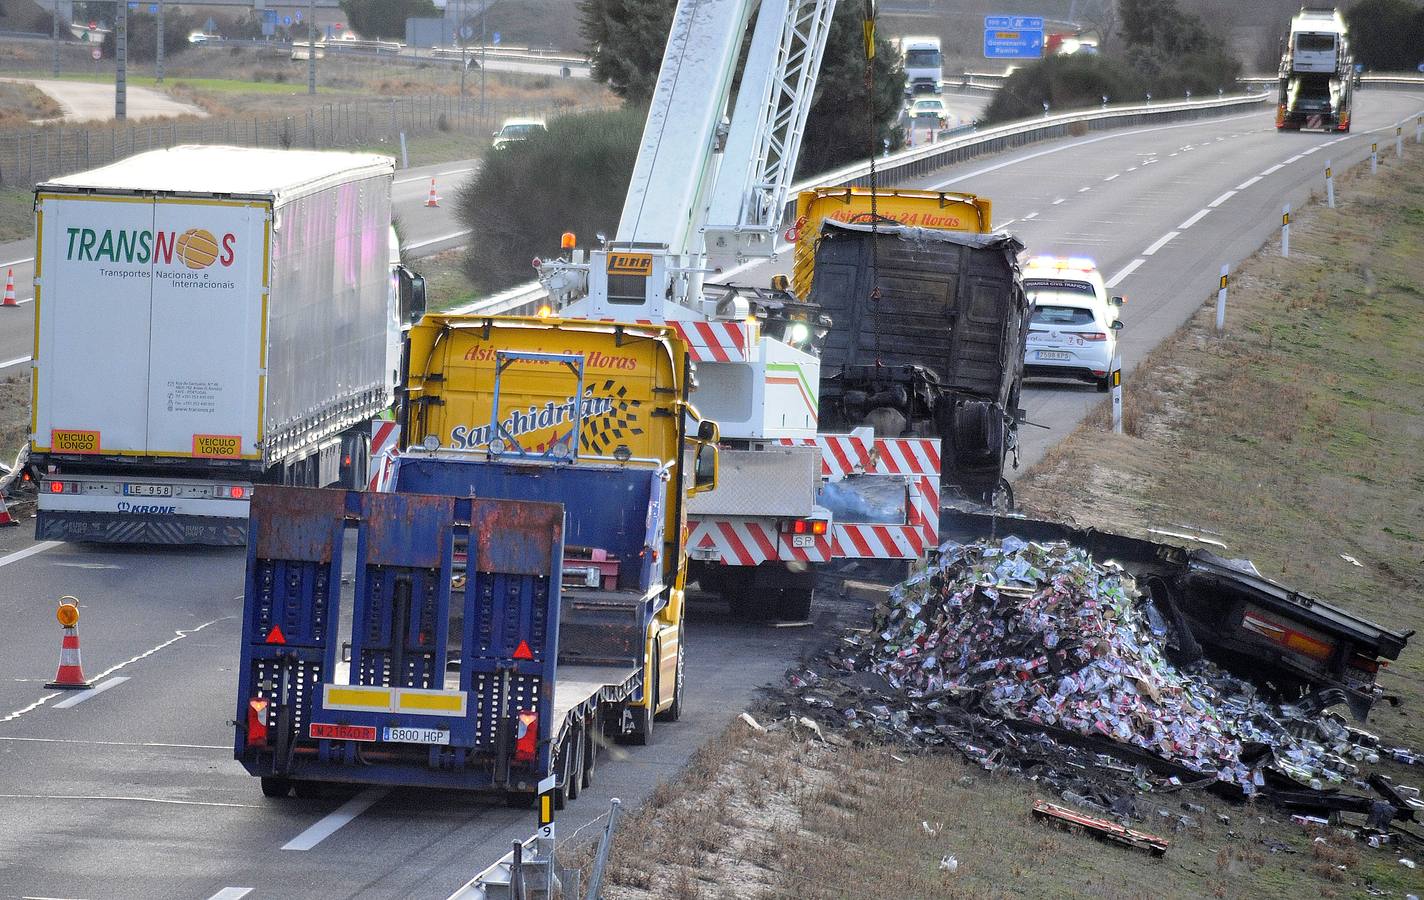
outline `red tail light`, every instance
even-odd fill
[[[824,520],[808,519],[796,519],[794,520],[783,520],[780,524],[781,533],[800,535],[826,535],[828,523]]]
[[[49,489],[51,493],[59,494],[64,492],[65,486],[62,481],[51,481],[49,484]]]
[[[246,746],[250,748],[257,748],[266,747],[268,743],[268,728],[267,717],[269,705],[268,699],[254,698],[249,701],[247,713],[246,732]]]
[[[1100,332],[1083,332],[1076,335],[1085,341],[1096,342],[1106,341],[1107,337],[1107,334]]]
[[[518,714],[516,722],[516,739],[514,757],[514,762],[532,762],[535,758],[538,739],[538,716],[531,710],[521,710]]]
[[[233,499],[241,499],[245,497],[246,493],[244,487],[240,486],[232,486],[229,490],[229,496]]]

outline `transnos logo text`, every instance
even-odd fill
[[[191,270],[207,269],[215,263],[227,268],[234,263],[236,234],[226,232],[219,238],[206,229],[192,228],[181,233],[170,231],[97,229],[72,227],[67,229],[67,259],[79,261],[146,264],[150,261],[172,266],[175,259]]]

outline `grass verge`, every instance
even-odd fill
[[[1292,258],[1280,259],[1270,247],[1243,265],[1233,281],[1226,334],[1216,336],[1209,304],[1139,366],[1127,387],[1127,435],[1110,435],[1104,405],[1018,484],[1020,498],[1030,512],[1134,534],[1154,525],[1183,523],[1218,532],[1233,555],[1250,555],[1264,573],[1399,630],[1424,629],[1424,459],[1424,360],[1424,151],[1411,146],[1405,161],[1385,160],[1377,177],[1354,172],[1339,179],[1340,209],[1303,209],[1293,224]],[[1395,896],[1424,893],[1424,872],[1397,861],[1418,858],[1418,848],[1373,850],[1337,829],[1304,830],[1276,808],[1233,805],[1199,794],[1155,794],[1156,816],[1139,826],[1173,842],[1162,861],[1038,825],[1030,817],[1033,798],[1057,799],[1027,780],[976,769],[957,757],[823,742],[786,726],[762,735],[738,723],[629,819],[616,847],[608,897],[1206,897]],[[1404,705],[1377,707],[1368,726],[1390,744],[1424,745],[1424,653],[1412,646],[1379,679]],[[1419,783],[1419,769],[1380,768],[1404,783]]]

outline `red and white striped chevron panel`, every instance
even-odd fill
[[[779,534],[776,521],[741,518],[709,518],[692,520],[687,546],[694,551],[716,550],[722,564],[738,566],[752,566],[769,561],[827,562],[831,557],[833,540],[830,536],[817,536],[815,547],[805,548],[792,547],[790,539]]]
[[[399,424],[392,421],[379,420],[372,423],[372,435],[368,456],[368,491],[384,491],[389,489],[389,481],[398,447],[400,434]]]
[[[749,334],[747,325],[742,322],[704,322],[688,320],[668,320],[665,324],[672,326],[688,344],[690,357],[697,362],[742,362],[747,360],[751,354],[748,345]],[[640,324],[655,324],[650,320],[638,320]]]

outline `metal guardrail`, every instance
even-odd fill
[[[1119,127],[1193,119],[1252,109],[1269,98],[1265,93],[1206,100],[1112,106],[1105,109],[1064,113],[980,130],[968,135],[902,151],[876,160],[877,184],[894,184],[970,158],[1074,134]],[[523,284],[452,310],[456,314],[492,315],[533,313],[548,294],[537,281]],[[801,191],[820,186],[864,186],[869,182],[870,164],[867,160],[793,184],[789,191],[788,212],[794,209],[795,198]]]
[[[1386,74],[1368,74],[1360,76],[1360,88],[1389,88],[1424,89],[1424,75],[1399,74],[1390,73]],[[1275,86],[1279,80],[1278,76],[1259,76],[1244,76],[1237,79],[1237,83],[1249,85]]]

